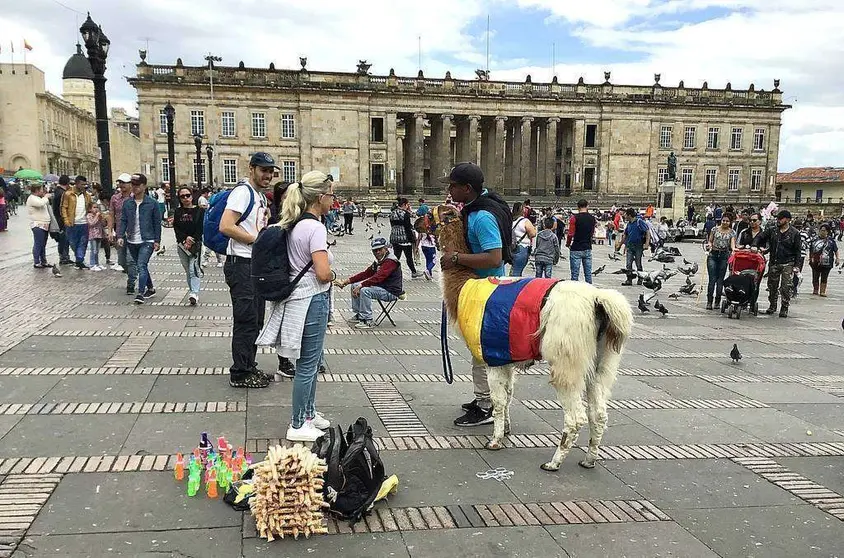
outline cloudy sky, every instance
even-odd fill
[[[0,60],[9,63],[13,44],[15,60],[21,63],[24,38],[32,47],[27,60],[46,71],[49,90],[61,91],[61,71],[78,38],[78,29],[89,10],[112,42],[107,75],[110,105],[135,110],[135,93],[123,78],[134,74],[139,48],[149,48],[149,63],[174,63],[178,56],[188,65],[200,64],[209,51],[224,58],[223,65],[244,61],[247,66],[298,68],[298,56],[308,56],[310,69],[354,71],[357,59],[369,59],[373,73],[384,74],[393,66],[398,74],[412,75],[416,72],[421,41],[421,66],[427,76],[474,77],[474,69],[486,65],[487,16],[490,22],[490,66],[493,79],[523,79],[529,72],[535,82],[551,79],[553,50],[555,54],[554,71],[561,82],[574,82],[582,75],[587,82],[601,83],[604,70],[612,71],[613,83],[652,84],[653,73],[661,73],[663,86],[685,81],[686,86],[698,86],[706,79],[711,87],[723,87],[729,80],[734,88],[745,88],[751,83],[770,91],[774,77],[781,79],[786,101],[795,107],[784,114],[779,170],[787,171],[801,166],[844,165],[844,0],[357,0],[204,0],[29,0],[7,3],[0,15]]]

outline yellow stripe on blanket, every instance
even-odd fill
[[[497,285],[487,279],[468,280],[460,290],[458,302],[458,324],[462,334],[473,356],[479,360],[484,361],[481,343],[481,333],[485,306],[487,301]]]

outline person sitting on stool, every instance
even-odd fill
[[[356,329],[371,329],[374,325],[372,317],[372,299],[387,302],[391,302],[399,298],[403,293],[402,280],[402,273],[400,263],[392,252],[386,239],[381,237],[376,237],[371,242],[371,248],[375,257],[375,262],[363,271],[344,280],[335,283],[339,288],[343,288],[347,285],[352,284],[351,299]]]

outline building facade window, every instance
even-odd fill
[[[167,134],[167,122],[166,113],[164,109],[160,109],[159,114],[159,134]]]
[[[686,168],[681,170],[681,182],[683,185],[685,191],[693,191],[693,169]]]
[[[730,146],[730,150],[741,150],[742,146],[742,136],[743,130],[739,127],[733,127],[731,131]]]
[[[716,127],[711,127],[708,129],[707,144],[707,149],[719,149],[719,144],[720,128]]]
[[[657,184],[658,186],[663,184],[664,183],[668,180],[668,169],[665,167],[659,167],[658,170],[658,179]]]
[[[164,182],[170,182],[170,177],[169,158],[164,156],[161,160],[161,180]]]
[[[585,148],[596,148],[597,125],[595,124],[587,124],[585,134]]]
[[[739,191],[740,185],[740,176],[741,172],[740,169],[730,169],[728,176],[728,191],[733,192]]]
[[[238,179],[237,168],[237,159],[222,159],[223,176],[223,180],[225,184],[232,184],[236,183]]]
[[[373,117],[371,120],[371,133],[370,142],[384,142],[384,117]]]
[[[372,164],[371,166],[370,187],[384,187],[384,171],[385,165],[380,163],[376,164]]]
[[[763,128],[756,128],[754,133],[753,151],[764,151],[765,129]]]
[[[717,169],[706,169],[705,174],[705,190],[710,191],[715,191],[717,187]]]
[[[683,149],[695,149],[696,145],[696,128],[692,126],[687,126],[684,130],[684,140]]]
[[[203,137],[205,134],[204,110],[191,110],[190,114],[191,128],[191,135],[194,136],[198,135]]]
[[[194,159],[192,159],[193,167],[193,178],[194,183],[204,184],[206,180],[206,165],[205,160],[198,162]]]
[[[296,181],[296,161],[282,161],[282,178],[283,180],[291,183]]]
[[[284,139],[295,139],[295,118],[293,114],[281,114],[281,137]]]
[[[231,111],[223,111],[221,114],[221,137],[236,137],[236,127],[235,112]]]
[[[584,190],[589,191],[593,191],[595,188],[595,167],[588,167],[584,169]]]
[[[662,126],[660,130],[659,145],[661,149],[670,149],[672,146],[673,126]]]
[[[763,171],[760,169],[752,169],[751,172],[751,179],[750,190],[753,192],[757,192],[761,191],[762,184],[763,178]]]
[[[266,138],[266,118],[265,113],[261,112],[252,113],[252,137],[257,138]]]

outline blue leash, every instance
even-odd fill
[[[448,345],[447,314],[446,304],[443,300],[442,308],[440,337],[441,343],[443,371],[445,380],[448,384],[453,384],[453,372]]]

